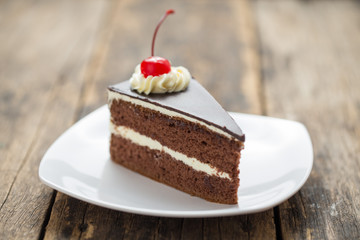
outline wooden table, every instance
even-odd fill
[[[35,1],[0,0],[0,239],[66,239],[70,238],[89,239],[332,239],[360,239],[360,15],[359,1],[277,1],[255,0],[200,1],[92,0]],[[311,134],[314,150],[314,166],[310,177],[302,189],[288,200],[273,209],[260,213],[240,216],[196,219],[167,218],[144,216],[106,209],[86,203],[55,191],[41,183],[38,176],[39,162],[48,148],[59,135],[81,118],[106,103],[106,87],[129,78],[138,62],[150,55],[150,47],[153,30],[159,18],[167,8],[175,8],[176,14],[168,18],[160,30],[155,49],[156,54],[168,58],[176,65],[184,65],[228,111],[265,115],[299,121],[305,124]]]

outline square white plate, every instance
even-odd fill
[[[59,137],[48,150],[42,159],[39,169],[40,179],[47,185],[70,196],[99,206],[122,211],[146,215],[172,217],[206,217],[235,215],[259,212],[274,207],[289,198],[298,191],[308,178],[312,168],[313,160],[313,151],[311,141],[307,130],[301,123],[268,117],[236,113],[230,113],[246,135],[245,149],[242,153],[240,168],[240,185],[238,193],[239,203],[235,205],[228,205],[212,203],[192,196],[142,176],[112,162],[109,157],[109,112],[107,106],[103,106],[78,122]]]

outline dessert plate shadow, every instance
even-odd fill
[[[39,175],[42,182],[56,190],[78,199],[100,206],[121,211],[145,215],[171,217],[207,217],[236,215],[253,213],[267,210],[281,203],[289,198],[299,190],[308,178],[312,168],[313,160],[313,151],[311,141],[307,130],[301,123],[285,120],[261,116],[236,113],[230,113],[246,135],[245,149],[242,153],[240,168],[240,185],[238,193],[239,203],[235,205],[228,205],[212,203],[187,194],[142,176],[112,162],[109,156],[109,113],[107,106],[103,106],[79,121],[59,137],[48,150],[41,161],[39,169]]]

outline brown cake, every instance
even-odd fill
[[[129,80],[108,88],[109,106],[111,114],[110,128],[111,132],[110,154],[113,161],[141,174],[190,194],[218,203],[237,204],[237,192],[239,185],[239,166],[240,152],[243,147],[244,136],[240,129],[230,116],[202,86],[195,80],[191,80],[186,90],[181,92],[168,94],[151,94],[147,96],[131,90]]]
[[[130,80],[108,87],[108,102],[111,115],[110,124],[111,135],[110,154],[113,161],[136,172],[190,194],[213,202],[231,204],[237,204],[237,193],[239,185],[239,170],[240,152],[243,148],[245,138],[241,130],[229,115],[203,87],[195,80],[191,76],[187,69],[183,67],[171,67],[170,62],[165,58],[154,56],[154,40],[159,27],[166,17],[175,11],[169,9],[159,23],[154,34],[152,48],[152,55],[137,66]]]

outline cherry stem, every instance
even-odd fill
[[[175,11],[171,9],[167,10],[163,17],[160,20],[156,28],[153,36],[152,43],[151,56],[154,56],[154,48],[155,40],[158,30],[162,23],[166,18],[169,15],[175,13]]]

